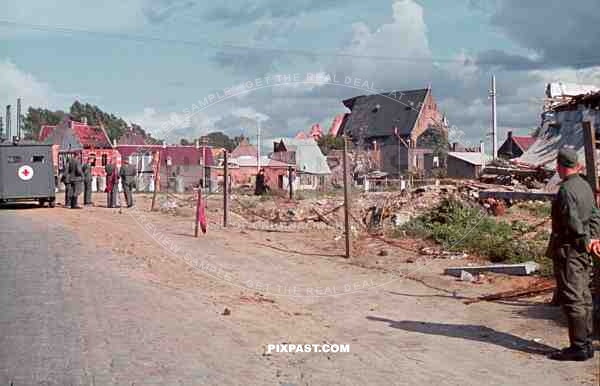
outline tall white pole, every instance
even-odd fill
[[[257,115],[257,120],[256,118],[257,124],[257,174],[260,170],[261,166],[261,132],[260,123]]]
[[[492,129],[492,145],[493,143],[492,149],[493,153],[492,156],[495,160],[497,156],[497,124],[496,101],[496,86],[495,75],[492,75],[491,84],[490,96],[492,101],[492,123],[491,121]]]

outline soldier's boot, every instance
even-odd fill
[[[583,348],[572,346],[556,352],[550,355],[549,358],[553,360],[562,361],[585,361],[593,358],[593,350],[590,357],[590,351],[588,347]]]

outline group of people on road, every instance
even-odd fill
[[[87,163],[83,164],[75,157],[71,157],[66,162],[61,179],[65,186],[65,208],[78,209],[82,208],[78,203],[79,197],[83,190],[84,202],[84,206],[93,205],[92,198],[92,166]],[[133,191],[136,187],[136,181],[137,171],[135,165],[131,165],[126,158],[119,169],[115,163],[110,163],[105,166],[106,178],[107,208],[112,208],[117,207],[118,189],[119,180],[120,180],[128,208],[133,207],[134,203],[133,196]]]

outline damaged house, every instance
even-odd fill
[[[543,168],[549,170],[554,170],[558,150],[565,145],[573,146],[578,152],[581,163],[585,165],[584,137],[582,123],[585,119],[590,121],[595,131],[596,139],[600,134],[600,92],[582,94],[571,98],[566,102],[554,105],[542,113],[539,134],[533,144],[519,157],[513,160],[514,163],[536,168]],[[551,182],[556,182],[556,175]]]
[[[434,153],[438,147],[445,147],[448,134],[448,125],[444,115],[438,108],[430,87],[423,89],[357,96],[343,101],[344,105],[352,112],[345,117],[337,134],[340,135],[347,134],[355,145],[364,150],[368,150],[379,145],[381,151],[382,171],[396,176],[409,172],[421,172],[425,170],[425,155]]]

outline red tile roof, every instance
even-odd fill
[[[78,122],[72,121],[71,126],[75,134],[80,141],[84,147],[107,148],[111,148],[112,146],[110,140],[107,135],[105,131],[99,126],[92,126]]]
[[[257,147],[253,145],[250,144],[247,139],[243,139],[237,147],[231,152],[230,157],[232,158],[236,158],[242,156],[256,156],[257,154]]]
[[[512,137],[515,143],[520,147],[522,151],[525,151],[535,142],[536,138],[531,136],[515,136],[513,135]]]
[[[71,121],[70,129],[72,130],[73,134],[84,148],[92,147],[99,148],[111,148],[112,146],[108,137],[104,130],[99,126],[93,126],[73,121]],[[38,140],[42,142],[47,140],[56,130],[58,126],[54,125],[43,125],[41,128]]]

